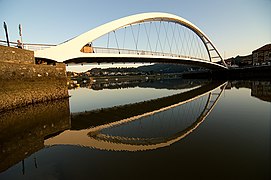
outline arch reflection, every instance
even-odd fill
[[[71,131],[62,133],[61,135],[50,139],[45,142],[46,145],[68,144],[84,146],[103,150],[126,151],[139,151],[150,150],[168,146],[184,138],[196,129],[205,119],[212,110],[219,99],[227,83],[225,82],[211,82],[186,92],[166,97],[139,103],[103,109],[99,111],[93,111],[77,114],[72,117],[72,121],[83,121],[80,127],[71,127],[81,131]],[[194,120],[188,120],[186,124],[181,126],[176,126],[175,129],[170,131],[169,134],[167,129],[165,134],[157,132],[156,136],[152,135],[143,136],[139,133],[131,134],[131,129],[138,130],[134,124],[151,127],[148,123],[143,122],[150,122],[150,117],[161,116],[162,113],[167,113],[174,110],[175,111],[180,110],[182,115],[185,111],[188,117],[192,117]],[[189,116],[189,111],[186,112],[187,109],[191,109],[191,105],[198,100],[202,101],[201,106],[194,108],[199,110],[195,116]],[[97,117],[110,117],[111,114],[112,118],[106,119],[97,118],[100,120],[94,121],[84,121],[84,119],[89,119]],[[168,121],[164,119],[162,128],[163,130]],[[183,121],[176,119],[173,123],[178,123]],[[121,128],[126,129],[123,133],[119,132]],[[118,113],[121,119],[115,118]],[[156,125],[162,123],[155,121]],[[182,111],[179,109],[186,106]],[[146,131],[142,133],[146,135]]]

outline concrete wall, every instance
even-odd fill
[[[0,46],[0,112],[7,110],[12,109],[30,104],[49,101],[68,97],[67,81],[66,72],[66,66],[63,64],[56,64],[55,66],[49,65],[40,65],[34,64],[34,53],[31,51],[20,49],[2,46]]]

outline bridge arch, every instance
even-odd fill
[[[83,46],[91,42],[108,33],[119,29],[124,28],[130,25],[146,22],[157,21],[162,21],[173,22],[181,25],[186,27],[192,31],[200,38],[204,45],[207,51],[209,58],[209,63],[215,63],[215,61],[220,61],[223,67],[227,67],[226,64],[216,48],[209,38],[196,26],[187,20],[183,18],[169,13],[152,12],[150,13],[145,13],[137,14],[121,18],[110,22],[95,28],[74,38],[59,45],[51,48],[40,50],[35,52],[35,57],[48,59],[55,60],[58,62],[62,62],[71,59],[89,57],[104,57],[104,55],[98,55],[98,53],[84,53],[80,51]],[[105,57],[113,57],[108,55]]]

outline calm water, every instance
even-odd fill
[[[176,79],[167,80],[139,82],[121,82],[117,84],[98,84],[100,90],[93,90],[91,84],[86,87],[68,90],[71,95],[70,99],[32,106],[2,113],[0,119],[0,179],[160,179],[270,179],[270,163],[271,94],[271,82],[263,81],[247,81],[213,82],[205,80],[192,81]]]

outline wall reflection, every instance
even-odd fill
[[[230,89],[234,87],[237,88],[247,88],[251,89],[251,96],[254,97],[255,97],[263,101],[270,102],[271,102],[271,81],[231,81],[233,82],[229,82],[227,86],[227,89]]]
[[[79,83],[80,87],[82,87],[87,88],[95,90],[111,89],[132,88],[138,87],[142,88],[146,88],[165,89],[170,89],[168,90],[175,89],[179,89],[190,88],[207,83],[210,81],[208,80],[202,80],[204,79],[198,80],[188,80],[177,77],[175,78],[162,78],[148,79],[148,77],[144,77],[144,78],[137,79],[127,78],[117,79],[113,81],[106,81],[107,79],[92,81],[84,83],[83,81]],[[69,87],[69,89],[74,89],[78,87],[74,86],[73,87]]]
[[[65,130],[70,128],[70,120],[69,99],[64,99],[46,103],[42,103],[1,113],[0,120],[0,161],[0,172],[4,171],[13,165],[21,161],[35,152],[45,147],[44,146],[44,140],[61,132]]]

